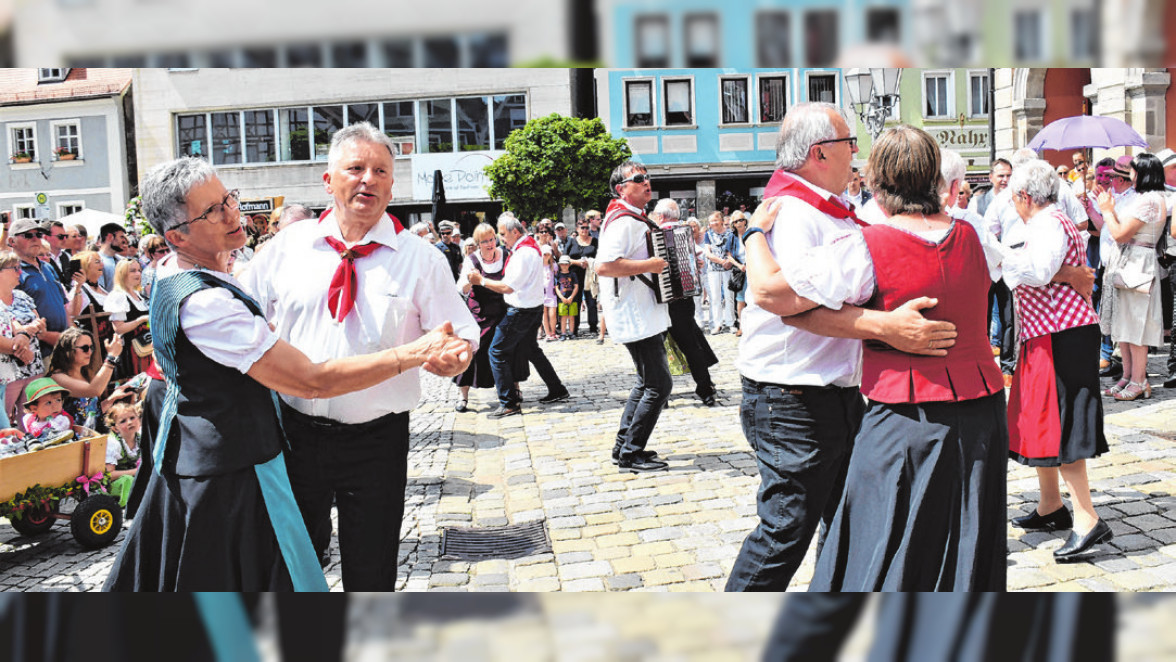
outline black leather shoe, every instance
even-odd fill
[[[543,404],[549,404],[568,400],[570,398],[570,394],[566,388],[558,392],[549,393],[538,401]]]
[[[1099,374],[1100,377],[1118,378],[1123,375],[1123,370],[1121,362],[1116,361],[1112,361],[1108,367],[1100,369]]]
[[[1049,515],[1039,515],[1036,510],[1027,515],[1011,519],[1011,523],[1016,527],[1028,530],[1060,530],[1071,529],[1073,525],[1072,515],[1064,505]]]
[[[703,404],[708,407],[713,407],[717,405],[715,395],[713,393],[701,398]]]
[[[643,450],[635,453],[635,455],[645,460],[654,460],[658,455],[657,451],[649,450]],[[619,448],[614,448],[611,459],[612,463],[615,465],[619,464]]]
[[[1176,371],[1164,381],[1163,386],[1166,388],[1176,388]]]
[[[494,418],[501,418],[513,415],[521,414],[521,408],[517,406],[510,407],[501,406],[489,414],[489,417]]]
[[[467,400],[459,400],[455,406],[455,411],[459,413],[463,413],[468,411]]]
[[[651,472],[660,471],[668,469],[668,464],[665,462],[640,456],[635,457],[621,458],[618,463],[619,469],[633,473]]]
[[[1076,532],[1072,531],[1065,544],[1053,553],[1056,561],[1063,562],[1071,560],[1087,551],[1096,544],[1108,542],[1115,536],[1107,523],[1100,519],[1090,532],[1080,537]]]

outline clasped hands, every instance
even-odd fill
[[[447,321],[406,346],[407,350],[422,359],[421,367],[441,377],[452,377],[463,373],[470,363],[473,354],[469,341],[455,335],[453,324]]]

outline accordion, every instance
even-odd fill
[[[675,225],[664,228],[651,228],[646,237],[647,247],[651,256],[664,259],[668,264],[660,274],[653,274],[652,285],[657,303],[667,303],[701,294],[701,287],[692,228],[687,225]]]

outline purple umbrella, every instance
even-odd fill
[[[1028,147],[1036,152],[1044,149],[1061,150],[1089,148],[1095,147],[1104,148],[1123,146],[1133,146],[1147,148],[1148,144],[1133,128],[1121,120],[1112,117],[1080,115],[1056,120],[1045,127],[1029,142]]]

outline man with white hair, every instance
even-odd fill
[[[355,356],[380,348],[398,345],[448,321],[470,348],[464,362],[442,376],[462,374],[477,346],[481,332],[453,283],[446,261],[435,248],[410,233],[386,211],[392,192],[395,148],[384,133],[364,121],[334,133],[322,181],[334,204],[322,221],[298,223],[274,236],[273,247],[256,257],[242,278],[281,337],[315,360]],[[321,559],[331,541],[331,502],[337,506],[343,581],[346,590],[391,591],[395,588],[407,474],[410,412],[421,400],[419,371],[410,371],[353,394],[329,398],[282,397],[283,426],[290,443],[289,477],[316,551]]]
[[[850,454],[865,409],[860,392],[862,339],[878,339],[902,351],[942,356],[955,341],[954,324],[926,321],[918,311],[936,303],[923,297],[894,311],[884,312],[845,306],[841,310],[817,309],[797,316],[780,264],[801,259],[807,250],[847,233],[860,232],[861,222],[836,192],[845,191],[857,143],[841,110],[829,103],[802,103],[790,109],[782,124],[777,143],[777,169],[765,189],[765,203],[758,208],[744,237],[749,281],[738,364],[743,386],[741,417],[744,433],[755,453],[761,478],[757,509],[760,522],[743,543],[727,583],[727,591],[785,590],[803,559],[818,525],[829,526],[842,492]]]
[[[708,369],[719,361],[701,329],[695,322],[695,304],[694,297],[684,297],[668,304],[670,323],[668,332],[686,359],[692,377],[696,384],[696,393],[706,407],[715,406],[716,402],[715,396],[716,390]],[[671,198],[659,200],[649,218],[663,227],[679,224],[680,210],[678,203]]]
[[[504,213],[498,217],[498,233],[504,245],[512,251],[506,261],[503,278],[499,281],[484,279],[478,271],[470,272],[469,282],[504,295],[507,311],[496,330],[489,349],[490,363],[500,406],[488,415],[492,418],[500,418],[521,413],[522,396],[516,386],[518,376],[528,361],[533,365],[548,389],[548,394],[538,400],[542,405],[568,400],[570,395],[537,341],[537,332],[542,323],[546,280],[552,277],[544,268],[541,249],[533,237],[527,236],[522,222],[510,214]]]

